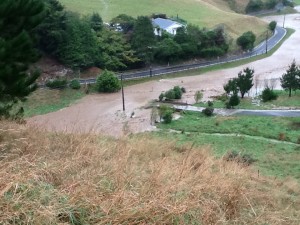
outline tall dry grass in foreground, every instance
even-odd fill
[[[282,182],[269,180],[256,175],[236,163],[214,158],[207,149],[196,149],[191,146],[177,147],[172,143],[164,143],[147,135],[117,140],[91,135],[73,135],[44,133],[6,122],[0,122],[0,224],[299,224],[300,212],[299,185],[291,181],[287,185]]]

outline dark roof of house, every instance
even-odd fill
[[[154,25],[161,27],[159,28],[165,29],[172,25],[176,24],[180,25],[180,24],[174,21],[167,19],[159,18],[155,18],[157,19],[152,19],[153,25],[156,26]]]

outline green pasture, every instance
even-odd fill
[[[66,6],[67,9],[78,12],[82,14],[90,14],[94,12],[98,12],[102,16],[104,21],[107,22],[119,14],[126,14],[135,17],[143,15],[150,15],[154,13],[163,13],[170,17],[177,17],[177,15],[189,23],[198,25],[201,27],[205,27],[212,28],[217,25],[223,25],[231,37],[235,38],[244,32],[251,30],[259,37],[267,28],[267,24],[259,19],[254,17],[242,15],[233,12],[223,11],[216,7],[202,1],[192,0],[167,0],[163,1],[159,0],[154,0],[150,1],[146,0],[91,0],[87,1],[77,0],[60,0],[62,4]]]

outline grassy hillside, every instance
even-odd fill
[[[221,159],[214,158],[207,147],[196,148],[192,145],[178,146],[167,141],[163,141],[144,135],[116,140],[92,135],[70,135],[59,133],[49,134],[7,122],[1,121],[0,139],[1,143],[0,148],[0,224],[114,224],[298,224],[300,216],[299,184],[291,179],[285,181],[269,179],[252,172],[250,167]]]
[[[182,18],[193,24],[196,24],[202,27],[213,27],[219,24],[223,24],[227,27],[227,32],[234,38],[246,31],[251,30],[255,32],[259,36],[266,28],[266,24],[261,20],[256,18],[238,14],[231,12],[226,2],[214,0],[215,1],[187,0],[154,0],[150,1],[146,0],[91,0],[87,2],[79,0],[59,0],[70,10],[84,14],[96,12],[100,13],[104,20],[104,21],[108,21],[119,14],[124,13],[135,17],[141,15],[150,15],[153,13],[165,13],[169,16],[177,16],[177,14]],[[219,9],[223,7],[226,11]]]

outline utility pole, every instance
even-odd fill
[[[266,55],[268,52],[268,31],[267,29],[266,38]]]
[[[285,25],[285,18],[286,14],[284,14],[283,25],[283,29]]]
[[[125,102],[124,95],[123,80],[123,74],[121,74],[121,84],[122,98],[123,110],[125,113]]]

